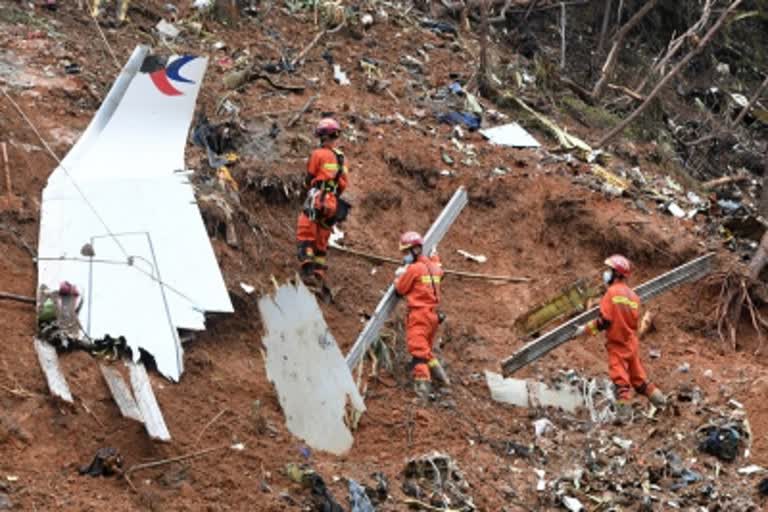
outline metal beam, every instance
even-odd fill
[[[131,385],[135,399],[146,429],[151,438],[162,441],[170,441],[171,437],[166,425],[161,411],[159,407],[146,370],[143,363],[128,363],[129,368]]]
[[[37,353],[39,362],[47,381],[49,389],[53,395],[57,396],[66,402],[73,403],[73,397],[59,366],[58,357],[56,348],[48,343],[37,338],[34,338],[34,347]]]
[[[545,355],[556,348],[572,339],[578,326],[582,325],[597,317],[599,308],[595,307],[534,340],[524,346],[514,354],[501,362],[502,372],[505,377],[511,374]],[[636,288],[635,291],[642,301],[647,301],[663,293],[684,283],[698,280],[711,272],[715,258],[715,253],[710,253],[693,260],[645,283]]]
[[[384,323],[394,310],[398,300],[395,290],[394,285],[390,285],[386,292],[358,337],[346,358],[348,367],[353,371],[377,337]],[[467,193],[465,187],[459,187],[424,237],[423,252],[427,254],[438,245],[456,219],[468,202]]]
[[[122,375],[117,369],[100,364],[100,369],[114,400],[118,406],[122,416],[144,423],[144,421],[138,406],[131,392]]]

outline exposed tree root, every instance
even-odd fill
[[[768,287],[760,281],[739,270],[732,270],[712,277],[714,283],[719,283],[719,296],[715,311],[715,316],[718,334],[722,343],[730,346],[732,350],[737,350],[739,346],[737,337],[739,324],[746,312],[758,337],[758,345],[754,355],[761,353],[768,328],[768,322],[755,303],[755,297],[768,291]]]

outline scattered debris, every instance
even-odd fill
[[[762,467],[754,464],[739,469],[736,471],[740,474],[745,475],[750,475],[767,471]]]
[[[155,28],[158,32],[163,38],[172,40],[178,37],[181,32],[174,24],[168,22],[162,19],[156,24]]]
[[[486,381],[491,393],[491,398],[495,401],[528,408],[549,407],[557,407],[569,412],[575,412],[578,408],[586,406],[582,390],[568,386],[557,389],[551,387],[543,383],[511,378],[504,378],[495,372],[485,371]],[[541,422],[545,429],[547,420],[537,420]]]
[[[703,427],[698,431],[699,439],[699,450],[703,452],[714,456],[726,462],[731,462],[735,461],[739,454],[740,448],[743,441],[748,435],[741,422],[727,422],[719,426],[713,425]]]
[[[481,264],[487,262],[487,257],[483,255],[475,255],[460,249],[456,251],[458,253],[467,259]]]
[[[503,146],[514,147],[540,147],[539,142],[534,139],[530,134],[517,123],[509,123],[509,124],[481,130],[480,133],[488,139],[491,143]]]
[[[539,438],[544,436],[556,430],[555,426],[549,419],[545,418],[541,418],[533,422],[535,437]]]
[[[241,281],[240,285],[243,290],[246,294],[250,295],[255,291],[255,287],[246,283],[242,282]]]
[[[462,112],[453,111],[440,114],[436,117],[440,122],[451,125],[464,125],[470,130],[476,130],[480,128],[481,124],[481,117],[475,113],[469,112]]]
[[[556,294],[534,306],[516,319],[514,325],[517,332],[522,338],[530,337],[555,322],[586,310],[590,300],[601,295],[602,287],[596,284],[591,285],[586,278],[581,278],[570,285],[565,287]]]
[[[343,86],[347,86],[351,84],[345,72],[341,70],[340,65],[334,63],[333,68],[333,74],[334,80],[338,83]]]
[[[404,494],[417,498],[427,498],[429,502],[440,509],[450,508],[463,512],[473,512],[476,508],[471,497],[467,495],[470,487],[463,474],[453,460],[447,454],[436,452],[435,452],[408,460],[403,474],[405,478],[404,489],[410,490]]]
[[[578,499],[571,497],[567,496],[563,496],[562,501],[567,510],[571,512],[580,512],[586,509],[584,507]]]
[[[278,288],[273,296],[262,296],[257,303],[266,330],[262,340],[267,353],[265,361],[268,379],[273,382],[290,431],[313,448],[337,454],[345,453],[352,447],[353,437],[345,421],[345,413],[348,402],[358,415],[365,411],[365,406],[349,369],[335,340],[329,330],[314,295],[300,281],[296,285],[288,283]]]
[[[87,475],[92,477],[105,476],[111,476],[122,473],[123,464],[123,460],[117,449],[110,447],[98,449],[90,464],[79,469],[80,475]]]
[[[376,512],[371,501],[366,493],[366,491],[359,483],[352,479],[348,479],[349,492],[350,512]]]

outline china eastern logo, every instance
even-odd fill
[[[181,71],[184,66],[191,61],[197,58],[197,56],[185,55],[177,58],[166,65],[164,59],[156,56],[148,56],[142,64],[140,72],[148,74],[153,83],[158,90],[165,95],[170,96],[179,96],[184,94],[174,86],[172,82],[179,83],[183,83],[194,84],[195,82],[181,75]]]

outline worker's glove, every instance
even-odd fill
[[[405,265],[398,267],[395,271],[395,276],[398,277],[405,273],[406,269],[406,265]]]
[[[432,248],[429,254],[429,257],[432,258],[438,256],[437,246],[436,246]]]
[[[586,325],[581,325],[577,327],[575,332],[574,337],[580,337],[584,335],[586,331]]]

